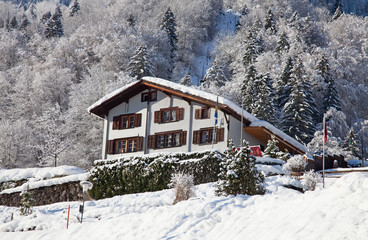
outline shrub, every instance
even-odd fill
[[[175,204],[181,201],[188,200],[189,198],[194,196],[194,192],[193,187],[194,187],[193,180],[193,176],[188,174],[180,173],[174,173],[176,174],[172,174],[171,180],[169,186],[174,187],[175,191],[175,199],[173,203],[174,204]]]
[[[321,178],[319,173],[317,173],[312,170],[311,170],[308,172],[304,173],[302,183],[305,189],[310,191],[314,191],[317,183],[319,182]]]
[[[27,189],[20,194],[22,197],[20,203],[20,209],[21,215],[28,215],[32,213],[32,208],[35,201],[32,197],[31,193],[29,191],[29,186],[27,186]]]
[[[283,169],[290,172],[302,172],[304,171],[307,164],[307,163],[305,160],[303,155],[296,155],[287,160],[286,165],[285,163]]]

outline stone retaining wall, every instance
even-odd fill
[[[80,181],[76,182],[71,182],[58,185],[36,188],[38,189],[31,189],[30,192],[32,196],[35,200],[34,206],[45,205],[58,202],[73,201],[81,201],[83,198],[83,193],[82,188],[80,185]],[[0,205],[3,205],[15,207],[19,207],[21,198],[19,191],[14,193],[6,194],[0,194]]]

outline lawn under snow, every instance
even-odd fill
[[[103,200],[86,202],[84,223],[80,224],[77,220],[79,202],[59,203],[45,206],[35,207],[32,215],[26,217],[20,216],[17,208],[0,206],[0,231],[18,231],[35,226],[39,230],[24,232],[0,232],[0,240],[35,239],[89,239],[230,239],[355,239],[367,239],[368,233],[368,173],[350,173],[338,179],[326,179],[326,188],[321,190],[321,184],[316,191],[303,194],[297,191],[281,187],[281,184],[287,184],[295,180],[285,177],[268,177],[266,185],[269,192],[263,196],[246,196],[242,195],[225,197],[218,197],[214,195],[214,184],[207,184],[196,186],[196,197],[175,205],[171,205],[174,199],[173,190],[121,196]],[[71,219],[69,229],[66,229],[66,211],[69,203],[71,207]],[[11,212],[14,213],[14,220],[10,221]]]

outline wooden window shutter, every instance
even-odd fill
[[[197,131],[193,131],[193,144],[199,144],[200,142],[200,130],[195,130]]]
[[[143,137],[138,137],[137,140],[137,151],[142,151],[143,147]]]
[[[195,119],[200,119],[201,118],[200,114],[201,116],[201,109],[195,109]]]
[[[178,111],[178,120],[183,120],[183,111],[184,109],[183,108],[179,108]]]
[[[136,114],[134,120],[134,127],[140,127],[141,126],[141,122],[142,114],[140,113],[141,114]]]
[[[224,128],[220,128],[216,129],[216,142],[219,142],[224,141]]]
[[[113,130],[120,129],[121,123],[120,125],[121,120],[121,116],[117,116],[113,117],[113,126],[112,128]]]
[[[114,147],[115,143],[114,145],[115,141],[113,140],[108,140],[107,143],[107,154],[114,154],[114,149],[115,145]]]
[[[161,123],[161,111],[155,111],[154,114],[154,123]]]
[[[156,140],[155,135],[149,135],[148,138],[148,147],[147,145],[148,149],[154,149],[155,147],[155,141],[156,143],[155,138]]]
[[[186,145],[187,131],[182,131],[180,137],[180,145]]]

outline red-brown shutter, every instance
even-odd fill
[[[138,137],[137,140],[137,151],[142,151],[143,145],[143,137]]]
[[[114,154],[114,147],[115,143],[114,145],[115,141],[113,140],[108,140],[107,143],[107,154]]]
[[[142,114],[140,113],[141,114],[136,114],[134,120],[134,127],[140,127],[141,125],[141,120]]]
[[[155,147],[155,135],[149,135],[148,138],[148,147],[147,145],[148,149],[154,149]]]
[[[199,144],[200,142],[200,130],[195,130],[197,131],[193,131],[193,144]]]
[[[178,120],[183,120],[183,111],[184,109],[183,108],[179,108],[178,111]]]
[[[161,111],[155,111],[154,114],[154,123],[161,123]]]
[[[113,117],[113,126],[112,128],[113,130],[120,129],[120,126],[121,116],[117,116]]]
[[[216,129],[216,142],[219,142],[224,141],[224,128],[220,128]]]
[[[201,109],[195,109],[195,119],[200,119],[201,115],[200,117],[201,113]]]
[[[182,131],[180,137],[180,145],[186,145],[187,131]]]

